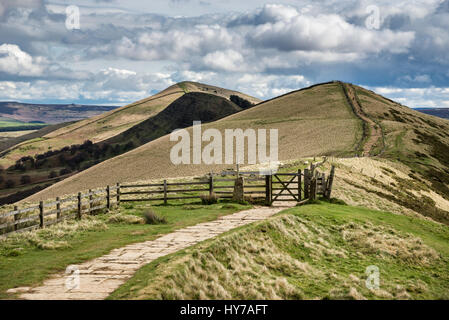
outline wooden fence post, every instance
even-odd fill
[[[317,178],[315,177],[313,178],[312,179],[310,185],[310,200],[314,200],[316,199],[317,191]]]
[[[310,170],[306,168],[305,170],[304,168],[304,198],[307,199],[310,197],[310,192],[309,194],[310,188]]]
[[[334,178],[335,172],[335,167],[336,166],[332,165],[328,181],[326,191],[326,195],[325,195],[327,199],[330,199],[331,197],[332,186]]]
[[[92,189],[89,189],[89,215],[93,214],[92,213],[93,202],[92,202],[93,200]]]
[[[107,209],[109,209],[111,208],[110,190],[110,186],[108,185],[107,185],[106,190],[106,195],[107,193],[106,197],[107,205],[106,203]]]
[[[58,222],[61,217],[61,210],[60,197],[56,197],[56,208],[57,220]]]
[[[266,190],[265,203],[267,206],[271,206],[272,204],[272,175],[266,175],[265,178],[265,188]]]
[[[14,223],[15,221],[14,227],[14,231],[17,231],[18,229],[18,223],[17,225],[16,221],[19,220],[19,216],[18,214],[14,214]],[[14,211],[17,211],[18,210],[18,206],[14,206]]]
[[[298,201],[301,201],[301,196],[302,196],[301,192],[302,182],[302,174],[300,169],[298,169],[298,174],[297,172],[298,176],[297,175],[298,183]]]
[[[327,174],[323,173],[323,196],[326,194],[327,186],[327,180],[326,175]]]
[[[39,206],[39,218],[40,222],[39,227],[42,229],[44,226],[44,206],[43,201],[40,201]]]
[[[116,202],[118,206],[120,203],[120,194],[121,192],[120,187],[120,183],[117,183],[116,196]]]
[[[78,192],[78,196],[77,197],[78,201],[77,212],[77,218],[80,219],[81,219],[82,213],[82,196],[81,192]]]
[[[211,197],[214,191],[213,182],[213,177],[212,172],[209,178],[209,194]]]
[[[163,186],[164,188],[164,205],[168,204],[167,203],[167,180],[164,180],[164,184],[163,182],[164,186]]]

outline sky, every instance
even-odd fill
[[[449,0],[389,1],[343,1],[333,0],[313,1],[273,0],[269,2],[250,0],[168,0],[151,1],[87,0],[78,1],[57,0],[0,0],[0,101],[16,101],[40,103],[73,103],[123,105],[147,97],[180,81],[196,81],[240,91],[262,99],[268,99],[312,84],[334,80],[342,80],[366,87],[410,107],[449,107]]]

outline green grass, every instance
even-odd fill
[[[158,225],[110,223],[106,220],[111,214],[98,215],[94,217],[107,225],[107,229],[103,230],[96,228],[90,230],[80,231],[55,239],[42,236],[43,240],[38,243],[30,243],[26,241],[20,241],[10,244],[0,243],[0,299],[12,297],[5,292],[12,287],[37,285],[54,273],[63,271],[68,265],[82,262],[106,254],[111,250],[132,243],[141,242],[154,239],[163,234],[169,233],[177,229],[207,221],[215,220],[220,216],[233,213],[251,207],[237,204],[228,205],[222,203],[206,206],[196,203],[173,202],[173,204],[166,206],[150,206],[156,213],[166,219],[167,223]],[[149,208],[149,203],[129,203],[121,206],[120,210],[122,214],[142,217],[145,209]],[[42,249],[38,247],[53,247],[56,239],[56,243],[67,242],[69,246],[62,246],[58,249]],[[39,232],[45,232],[46,228]],[[59,227],[55,224],[54,229]]]
[[[48,124],[40,123],[30,123],[17,120],[0,117],[0,132],[5,131],[16,131],[29,130],[33,130],[41,128],[47,125]]]
[[[357,207],[319,202],[321,203],[292,208],[266,221],[244,227],[169,256],[160,258],[140,269],[131,279],[112,294],[109,299],[228,299],[264,299],[268,298],[295,299],[351,299],[355,298],[380,299],[449,299],[449,227],[429,221]],[[376,265],[380,271],[380,288],[376,290],[366,289],[366,267]],[[373,239],[372,246],[366,245],[369,239]]]

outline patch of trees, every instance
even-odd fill
[[[23,191],[19,191],[15,193],[2,198],[0,198],[0,205],[7,204],[15,203],[16,202],[26,198],[31,195],[36,193],[51,185],[52,184],[48,184],[44,186],[36,186],[32,188]]]
[[[15,186],[15,182],[11,179],[7,179],[9,180],[6,180],[5,185],[5,187],[9,189],[9,188],[13,188]]]
[[[251,102],[237,95],[231,95],[230,98],[231,101],[242,108],[242,109],[246,109],[252,107],[253,105]]]

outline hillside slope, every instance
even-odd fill
[[[260,104],[248,109],[214,122],[204,125],[202,129],[215,128],[222,132],[226,129],[240,128],[267,129],[279,129],[279,156],[280,160],[294,159],[307,156],[324,155],[354,155],[357,143],[362,133],[362,125],[346,101],[341,84],[337,82],[333,82],[294,92]],[[34,200],[52,197],[57,195],[68,194],[82,190],[119,182],[142,180],[167,177],[187,176],[201,174],[212,170],[216,172],[230,165],[173,165],[170,160],[170,149],[177,142],[170,142],[168,135],[143,145],[138,148],[92,167],[81,173],[71,177],[27,199]]]

